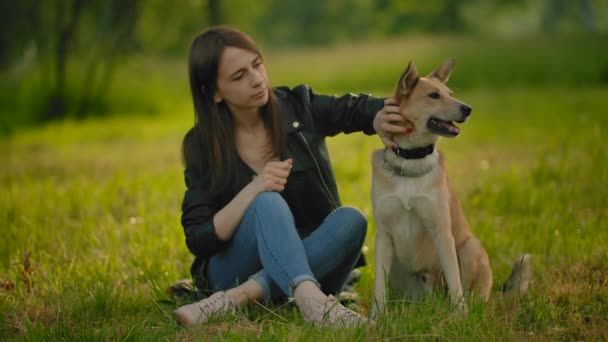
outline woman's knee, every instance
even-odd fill
[[[294,219],[290,209],[286,202],[280,194],[276,192],[263,192],[258,194],[247,210],[242,221],[247,223],[247,225],[253,227],[255,232],[259,234],[259,228],[268,229],[275,229],[279,227],[294,226]]]
[[[278,210],[285,210],[289,211],[289,208],[286,202],[283,198],[278,192],[270,191],[266,191],[258,194],[254,200],[249,207],[248,211],[254,210],[263,212],[270,210],[275,213]]]
[[[365,239],[367,232],[367,219],[365,215],[362,211],[354,207],[347,206],[338,208],[334,211],[333,215],[338,215],[341,223],[340,226],[343,229],[344,233],[359,241],[360,241],[361,245]]]
[[[252,226],[259,223],[260,217],[264,217],[266,215],[270,212],[280,212],[283,207],[286,206],[288,211],[288,207],[284,200],[278,193],[274,192],[260,192],[254,199],[247,209],[244,215],[243,221],[250,221]]]

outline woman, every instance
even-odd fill
[[[391,134],[403,131],[397,109],[391,101],[365,96],[346,95],[341,97],[316,95],[308,86],[272,88],[269,83],[261,53],[251,38],[236,29],[225,27],[212,27],[195,38],[191,46],[189,60],[189,76],[196,117],[195,124],[182,141],[187,190],[182,204],[182,220],[188,248],[196,257],[191,270],[197,287],[216,292],[202,301],[180,307],[175,313],[180,322],[186,325],[204,324],[212,314],[231,312],[251,302],[284,297],[293,297],[305,320],[317,325],[349,326],[363,324],[366,319],[338,303],[332,295],[341,290],[348,275],[358,262],[367,227],[366,217],[356,208],[341,206],[324,138],[343,132],[361,131],[367,134],[379,133],[385,144],[394,144],[390,139]]]

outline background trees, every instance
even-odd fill
[[[6,117],[15,103],[14,96],[33,103],[28,109],[37,121],[69,116],[78,117],[107,112],[105,95],[112,84],[113,75],[128,55],[183,56],[193,35],[209,24],[233,24],[250,33],[266,47],[323,46],[345,41],[378,39],[407,34],[432,33],[471,34],[556,34],[578,32],[593,34],[607,31],[608,3],[598,0],[427,0],[422,2],[413,0],[256,0],[179,0],[170,2],[161,0],[50,0],[46,1],[23,0],[0,2],[0,71],[4,79],[0,84],[2,104],[0,111]],[[24,85],[31,92],[35,92],[36,102],[21,93]]]
[[[27,70],[37,74],[37,80],[40,84],[38,96],[43,97],[39,115],[42,120],[64,117],[69,111],[77,117],[83,117],[89,112],[96,101],[100,101],[111,82],[113,73],[117,65],[126,54],[136,50],[136,26],[142,7],[142,0],[123,1],[117,0],[52,0],[46,1],[24,0],[1,3],[4,8],[0,10],[2,25],[0,40],[2,44],[0,62],[5,71],[16,65],[21,65],[25,69],[18,77],[28,78]],[[76,88],[71,95],[69,87]]]

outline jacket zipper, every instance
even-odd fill
[[[299,131],[297,133],[301,139],[304,143],[310,155],[314,162],[324,188],[335,209],[339,208],[329,189],[322,174],[322,172],[318,162],[317,161],[307,141],[303,134]]]

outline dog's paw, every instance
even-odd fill
[[[378,311],[376,309],[372,309],[372,311],[370,313],[369,318],[372,320],[377,320],[378,316]]]
[[[377,306],[378,305],[373,305],[372,309],[370,313],[369,318],[371,320],[376,320],[381,316],[381,312]]]
[[[455,304],[456,311],[460,314],[466,315],[468,312],[468,307],[464,298],[465,297],[461,297]]]
[[[522,295],[528,293],[532,275],[531,254],[525,254],[519,258],[515,262],[513,266],[512,272],[509,278],[503,285],[501,291],[504,295],[508,296],[517,295]]]

